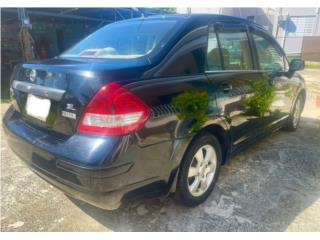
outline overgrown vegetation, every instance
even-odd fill
[[[176,8],[160,8],[160,10],[172,13],[176,13]]]
[[[208,118],[207,113],[209,102],[209,96],[207,92],[205,91],[189,91],[179,94],[178,96],[174,97],[172,101],[173,105],[178,111],[178,115],[179,119],[188,120],[192,120],[195,122],[192,126],[192,131],[196,131],[201,128],[201,127],[205,122]]]
[[[269,111],[273,101],[274,100],[276,95],[275,92],[275,88],[274,86],[270,86],[267,81],[249,81],[249,93],[255,93],[245,98],[243,102],[245,109],[246,113],[255,115],[261,117],[262,117]]]
[[[315,69],[320,70],[320,62],[307,62],[309,61],[305,62],[305,68],[308,69]]]

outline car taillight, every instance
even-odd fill
[[[150,109],[135,95],[119,85],[117,83],[111,82],[101,88],[92,99],[86,107],[82,115],[78,128],[78,132],[84,133],[108,135],[122,135],[136,131],[142,127],[148,119],[150,114]]]

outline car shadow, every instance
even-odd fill
[[[320,138],[320,119],[302,118],[300,128],[295,132],[290,133],[281,131],[273,133],[231,159],[223,166],[219,180],[213,192],[206,202],[195,208],[187,208],[176,202],[173,197],[148,199],[133,202],[123,205],[119,209],[112,211],[103,210],[77,200],[72,200],[81,210],[108,228],[114,231],[284,231],[288,229],[297,216],[319,199],[320,195],[320,150],[319,146]]]

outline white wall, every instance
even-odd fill
[[[204,13],[219,14],[220,8],[190,8],[191,13]],[[179,8],[179,6],[176,10],[177,13],[182,13],[180,14],[187,13],[188,13],[188,8]]]
[[[290,14],[290,16],[300,16],[311,15],[315,15],[317,12],[317,8],[282,8],[282,15],[286,15]]]

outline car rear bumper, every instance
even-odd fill
[[[111,210],[119,207],[124,196],[135,189],[139,188],[155,181],[155,178],[147,178],[134,184],[127,180],[127,174],[135,163],[120,161],[118,163],[104,164],[110,160],[107,152],[104,152],[107,145],[109,149],[116,147],[117,143],[116,138],[103,138],[92,139],[86,140],[86,136],[80,135],[74,135],[66,141],[56,142],[47,140],[43,132],[38,137],[39,131],[20,119],[13,116],[16,112],[10,108],[3,120],[3,126],[9,146],[32,170],[45,180],[72,197],[79,199],[101,208]],[[96,154],[90,154],[86,151],[82,153],[81,149],[87,148],[88,143],[92,151],[93,145],[95,145]],[[101,146],[101,150],[97,149]]]
[[[113,210],[119,208],[119,207],[124,196],[128,190],[121,190],[110,192],[104,193],[100,192],[89,192],[78,190],[71,185],[73,184],[68,183],[64,180],[48,172],[46,172],[42,169],[37,168],[36,166],[32,165],[31,168],[36,174],[46,181],[65,193],[67,195],[91,204],[97,207],[108,210]]]

